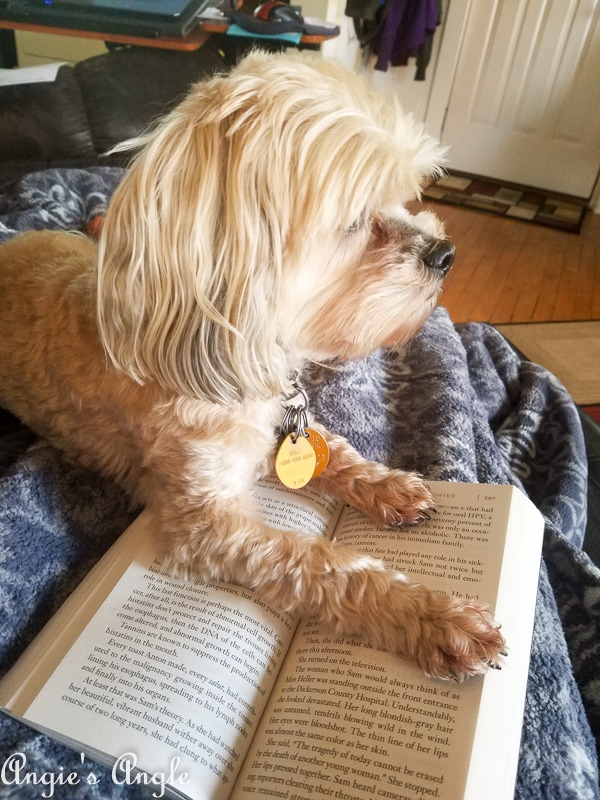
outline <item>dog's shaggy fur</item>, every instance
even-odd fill
[[[251,500],[253,482],[271,468],[285,396],[291,393],[291,379],[305,361],[361,357],[379,346],[403,344],[420,328],[435,306],[444,271],[428,259],[442,232],[433,215],[410,216],[402,207],[425,179],[439,173],[442,151],[412,120],[374,96],[361,79],[324,60],[252,54],[229,75],[194,85],[185,101],[136,144],[141,150],[110,204],[98,247],[85,237],[59,232],[34,232],[15,237],[0,249],[0,400],[29,426],[84,464],[113,476],[138,500],[153,509],[171,566],[183,574],[239,583],[290,610],[314,615],[341,634],[364,635],[372,644],[415,659],[429,675],[463,678],[497,664],[504,641],[490,615],[476,604],[429,591],[366,555],[318,538],[273,529],[260,520]],[[433,503],[429,490],[417,476],[364,461],[346,441],[313,424],[328,440],[332,458],[320,480],[322,487],[384,525],[410,525],[425,516]]]

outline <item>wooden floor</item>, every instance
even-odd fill
[[[497,324],[515,322],[581,321],[600,318],[600,216],[590,212],[586,214],[580,234],[565,233],[552,229],[480,212],[439,204],[415,204],[412,210],[427,207],[445,222],[447,234],[456,246],[456,261],[447,279],[441,301],[455,323],[477,321]]]

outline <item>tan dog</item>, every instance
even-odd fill
[[[357,76],[323,60],[253,54],[230,74],[194,86],[186,100],[137,144],[142,149],[110,203],[99,247],[84,237],[60,232],[37,232],[15,237],[0,249],[0,400],[29,426],[85,465],[114,476],[136,499],[155,510],[171,566],[183,574],[239,583],[290,610],[314,615],[342,634],[363,635],[374,645],[415,659],[429,675],[463,677],[496,665],[504,642],[489,614],[476,604],[434,593],[360,553],[318,538],[272,529],[259,519],[251,498],[252,483],[271,468],[282,412],[282,398],[291,393],[291,380],[306,360],[359,357],[380,346],[405,343],[431,314],[454,253],[432,214],[411,218],[401,205],[417,192],[423,180],[438,173],[442,154],[438,145],[396,107],[384,105]],[[411,524],[426,516],[434,501],[420,477],[364,461],[346,441],[313,424],[329,442],[331,460],[321,479],[322,487],[384,525]]]

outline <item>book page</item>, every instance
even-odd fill
[[[532,527],[531,545],[520,548],[511,558],[522,565],[519,585],[509,579],[512,598],[498,609],[509,647],[517,647],[517,657],[509,657],[503,669],[459,683],[426,678],[416,665],[372,648],[361,641],[335,636],[309,619],[301,624],[275,687],[232,797],[239,800],[268,796],[297,800],[332,797],[341,800],[440,798],[444,800],[499,798],[512,800],[541,545],[541,517],[525,498],[519,508],[520,520],[508,527],[526,539]],[[508,560],[503,553],[513,487],[432,483],[439,514],[419,528],[395,532],[376,528],[351,508],[345,511],[338,527],[337,539],[383,559],[390,568],[399,569],[433,588],[481,600],[494,608],[498,599],[500,572]],[[470,780],[472,751],[476,730],[487,729],[486,747],[479,747],[479,781]],[[508,730],[517,742],[509,764],[498,748],[498,742]],[[483,697],[493,698],[493,711],[484,709]],[[527,605],[520,604],[519,593],[526,585]]]
[[[43,730],[57,730],[68,743],[99,759],[104,753],[118,760],[113,771],[114,782],[133,782],[133,768],[147,771],[146,779],[164,789],[165,782],[191,798],[227,798],[297,623],[295,619],[282,610],[264,603],[258,595],[234,585],[178,581],[165,572],[153,542],[150,517],[126,550],[137,554],[122,575],[53,674],[42,679],[43,663],[32,680],[37,695],[31,699],[31,687],[15,685],[16,668],[7,684],[14,691],[12,699],[5,700],[8,689],[1,696],[8,709]],[[256,488],[265,518],[274,525],[316,533],[330,533],[340,513],[340,504],[311,490],[293,493],[268,480]],[[65,627],[54,618],[53,624],[59,635]],[[41,654],[39,648],[26,659],[34,662]],[[48,631],[42,641],[52,641]],[[87,597],[85,587],[79,597]],[[55,652],[49,662],[56,663]]]

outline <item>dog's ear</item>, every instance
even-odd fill
[[[98,317],[102,341],[112,362],[141,384],[151,380],[184,396],[209,398],[212,402],[227,403],[249,397],[268,397],[283,390],[289,367],[276,324],[276,308],[281,276],[281,209],[264,213],[251,163],[235,164],[242,159],[227,132],[227,120],[235,110],[236,101],[231,80],[219,77],[195,86],[185,101],[159,123],[156,129],[132,144],[142,148],[109,205],[100,241],[98,280]]]

